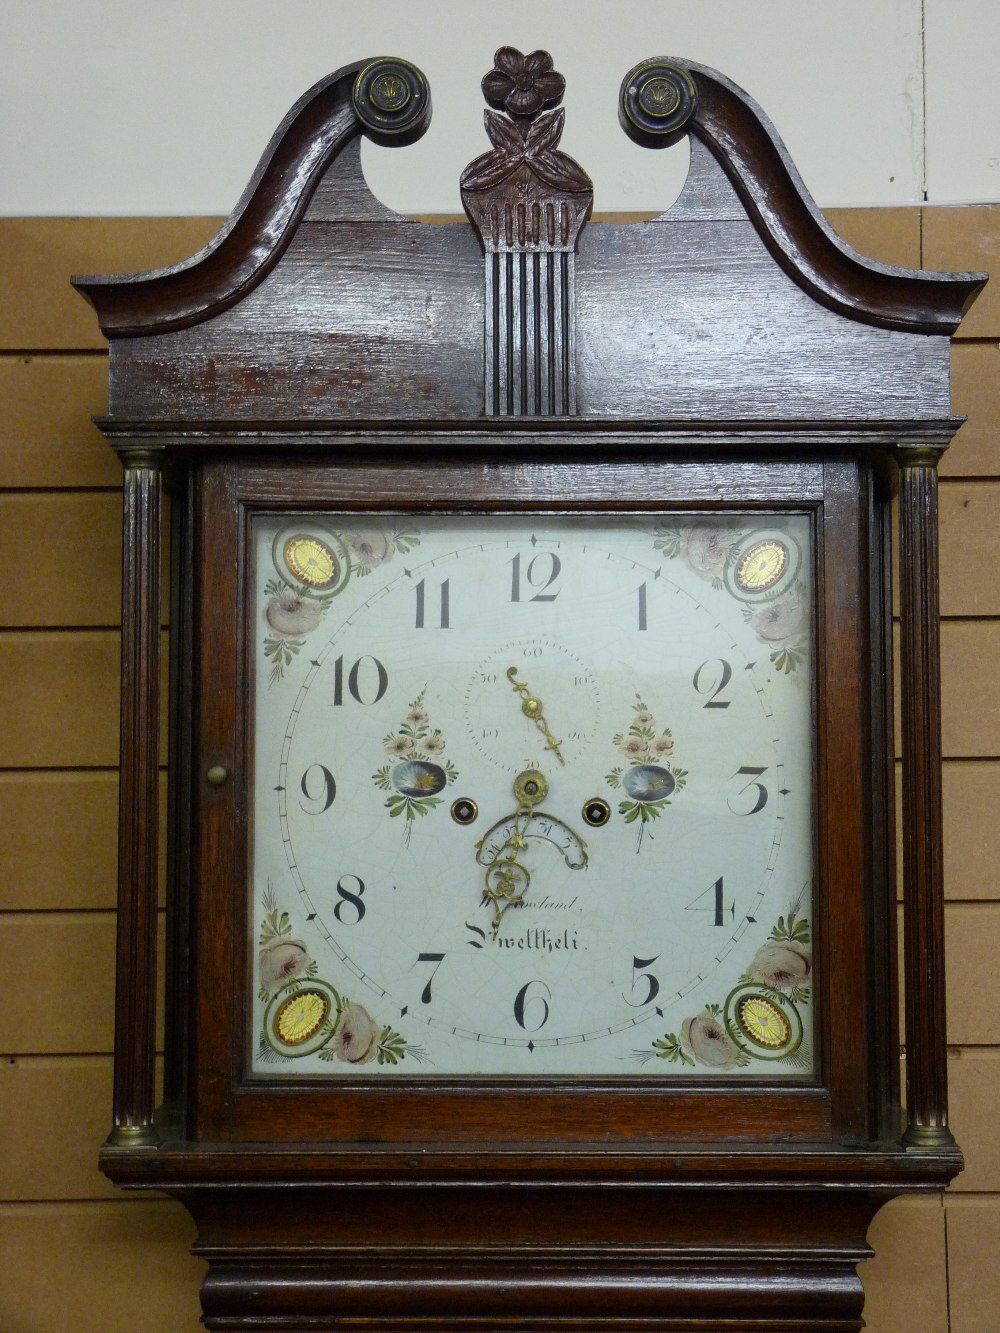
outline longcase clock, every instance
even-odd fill
[[[100,1162],[120,1186],[166,1190],[191,1210],[208,1272],[201,1296],[207,1328],[859,1330],[863,1296],[856,1269],[874,1211],[901,1191],[940,1189],[962,1165],[947,1123],[942,949],[935,467],[955,428],[948,397],[949,338],[983,277],[903,271],[860,258],[820,218],[767,119],[722,75],[681,59],[645,60],[625,75],[618,112],[624,132],[652,150],[688,137],[691,167],[682,194],[663,216],[629,226],[593,223],[591,179],[561,148],[563,79],[546,53],[501,49],[483,83],[489,144],[460,179],[468,225],[430,226],[391,214],[367,192],[358,154],[362,135],[404,149],[430,122],[428,81],[405,59],[349,65],[311,89],[283,121],[234,213],[207,249],[169,270],[77,281],[110,341],[110,413],[99,423],[125,466],[121,835],[114,1123]],[[169,886],[164,1101],[154,1105],[161,492],[171,493]],[[904,1112],[897,1070],[890,497],[898,489],[907,1077]]]

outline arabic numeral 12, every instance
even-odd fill
[[[561,571],[561,560],[555,553],[545,551],[534,555],[527,564],[523,578],[529,590],[535,590],[527,600],[535,602],[550,602],[555,600],[558,595],[558,589],[552,592],[547,591],[558,578]],[[522,583],[521,554],[516,554],[510,562],[512,569],[511,602],[517,603],[522,601]]]

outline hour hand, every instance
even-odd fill
[[[524,715],[534,722],[545,738],[547,750],[553,752],[561,764],[565,765],[565,761],[561,753],[558,742],[553,735],[544,717],[542,701],[536,696],[532,695],[527,684],[517,679],[517,668],[512,666],[507,669],[506,675],[514,691],[522,698],[521,710]]]

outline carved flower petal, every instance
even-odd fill
[[[494,107],[502,107],[507,97],[514,89],[514,83],[511,77],[499,70],[493,69],[483,78],[481,86],[485,100]]]
[[[553,59],[548,51],[536,50],[523,57],[523,67],[525,71],[534,75],[541,75],[553,69]]]
[[[543,107],[543,98],[534,87],[524,89],[516,89],[509,94],[505,102],[506,108],[511,115],[522,116],[533,116]]]
[[[535,79],[534,88],[547,104],[560,100],[565,91],[565,78],[560,74],[554,71],[541,74]]]
[[[522,71],[525,65],[525,58],[522,53],[515,48],[508,46],[497,49],[494,58],[494,66],[495,70],[507,75],[512,79],[516,78]]]

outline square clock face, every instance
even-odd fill
[[[811,523],[805,514],[727,511],[650,516],[263,514],[252,518],[253,790],[251,877],[252,1075],[263,1079],[577,1075],[639,1079],[814,1079],[813,894],[814,637]]]

